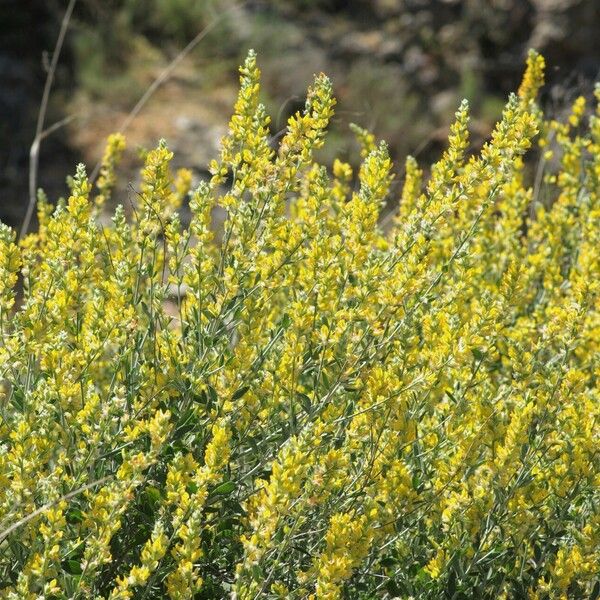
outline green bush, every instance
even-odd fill
[[[252,52],[241,71],[241,90],[219,158],[210,164],[211,177],[192,192],[190,171],[170,172],[171,153],[163,142],[147,154],[131,219],[119,206],[109,227],[98,218],[116,184],[115,167],[126,147],[122,135],[111,136],[95,189],[80,165],[68,199],[53,207],[40,196],[38,231],[17,242],[10,228],[0,227],[0,597],[8,599],[303,598],[590,598],[598,595],[600,564],[599,466],[600,220],[600,112],[584,127],[585,100],[578,98],[566,123],[546,122],[534,100],[543,77],[543,59],[531,52],[523,82],[479,155],[468,156],[468,104],[461,104],[444,153],[426,182],[415,160],[410,158],[394,225],[384,229],[378,220],[394,175],[386,146],[355,126],[364,156],[355,184],[351,166],[336,159],[330,170],[312,158],[322,144],[334,104],[330,80],[319,74],[309,91],[304,110],[292,116],[277,151],[272,150],[268,117],[259,101],[259,72]],[[539,132],[544,154],[532,186],[526,181],[524,156]],[[216,238],[211,219],[216,208],[227,215],[221,236]],[[184,228],[177,211],[189,195],[192,222]],[[538,200],[541,186],[554,201],[543,207]]]

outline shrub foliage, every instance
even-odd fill
[[[147,153],[133,207],[117,207],[110,226],[100,217],[116,183],[115,169],[126,143],[118,133],[110,138],[98,181],[93,187],[81,165],[70,182],[71,196],[53,207],[40,194],[38,231],[17,242],[10,228],[0,228],[0,597],[9,599],[280,598],[586,598],[598,595],[600,564],[599,462],[600,228],[600,111],[587,120],[584,99],[578,99],[565,123],[545,120],[535,100],[543,79],[543,59],[532,51],[519,93],[510,97],[498,125],[478,155],[470,153],[467,102],[458,109],[445,152],[426,178],[414,159],[409,160],[394,222],[379,215],[395,189],[387,147],[356,126],[365,159],[355,180],[350,166],[337,159],[330,169],[315,162],[312,152],[321,146],[335,104],[329,79],[319,74],[309,90],[304,111],[292,116],[277,150],[270,137],[269,118],[259,100],[259,72],[252,52],[241,70],[241,89],[219,159],[209,165],[212,178],[191,191],[191,172],[170,170],[172,154],[164,143]],[[523,157],[538,135],[541,156],[531,170]],[[190,225],[183,227],[177,210],[189,195]],[[212,223],[217,210],[227,215],[221,230]]]

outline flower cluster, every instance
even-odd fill
[[[479,155],[469,147],[469,104],[461,103],[442,158],[428,170],[407,158],[403,189],[397,193],[388,148],[365,129],[354,127],[364,160],[358,172],[338,159],[329,167],[316,161],[335,104],[329,79],[318,74],[301,111],[292,116],[277,148],[260,97],[260,74],[252,51],[241,70],[241,89],[220,156],[209,165],[210,177],[193,188],[191,171],[172,172],[172,154],[164,142],[145,155],[135,207],[117,207],[111,225],[99,216],[109,203],[126,140],[112,135],[95,186],[81,165],[70,182],[70,196],[53,206],[39,194],[39,230],[18,241],[11,229],[0,225],[0,597],[9,600],[191,598],[283,599],[400,598],[525,598],[543,600],[597,597],[600,584],[600,110],[577,98],[565,121],[547,120],[535,100],[543,81],[544,59],[531,51],[522,83]],[[189,219],[179,209],[189,199]]]

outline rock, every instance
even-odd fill
[[[386,19],[391,17],[396,16],[402,13],[404,6],[404,2],[401,0],[373,0],[373,11],[379,18]]]

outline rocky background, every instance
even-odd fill
[[[274,136],[284,127],[288,116],[303,105],[306,88],[315,72],[324,71],[333,78],[338,104],[330,138],[321,158],[326,162],[338,154],[355,163],[358,153],[347,125],[353,121],[370,129],[390,144],[394,158],[400,163],[409,152],[425,164],[440,154],[453,113],[462,97],[469,97],[474,114],[474,145],[486,138],[509,92],[518,86],[527,49],[534,46],[547,57],[549,81],[542,100],[553,111],[560,112],[580,93],[589,94],[600,73],[600,2],[593,0],[286,0],[235,2],[231,0],[78,0],[57,70],[46,126],[69,117],[69,122],[43,141],[38,182],[53,200],[66,193],[65,178],[80,160],[92,167],[100,157],[105,136],[120,129],[143,92],[194,37],[208,25],[210,32],[181,62],[126,129],[129,146],[123,177],[135,184],[136,147],[149,147],[165,136],[179,163],[192,168],[201,177],[224,132],[237,90],[237,67],[249,47],[256,48],[263,73],[264,99],[273,118]],[[29,153],[47,69],[67,2],[63,0],[0,0],[0,219],[18,226],[26,208]]]

